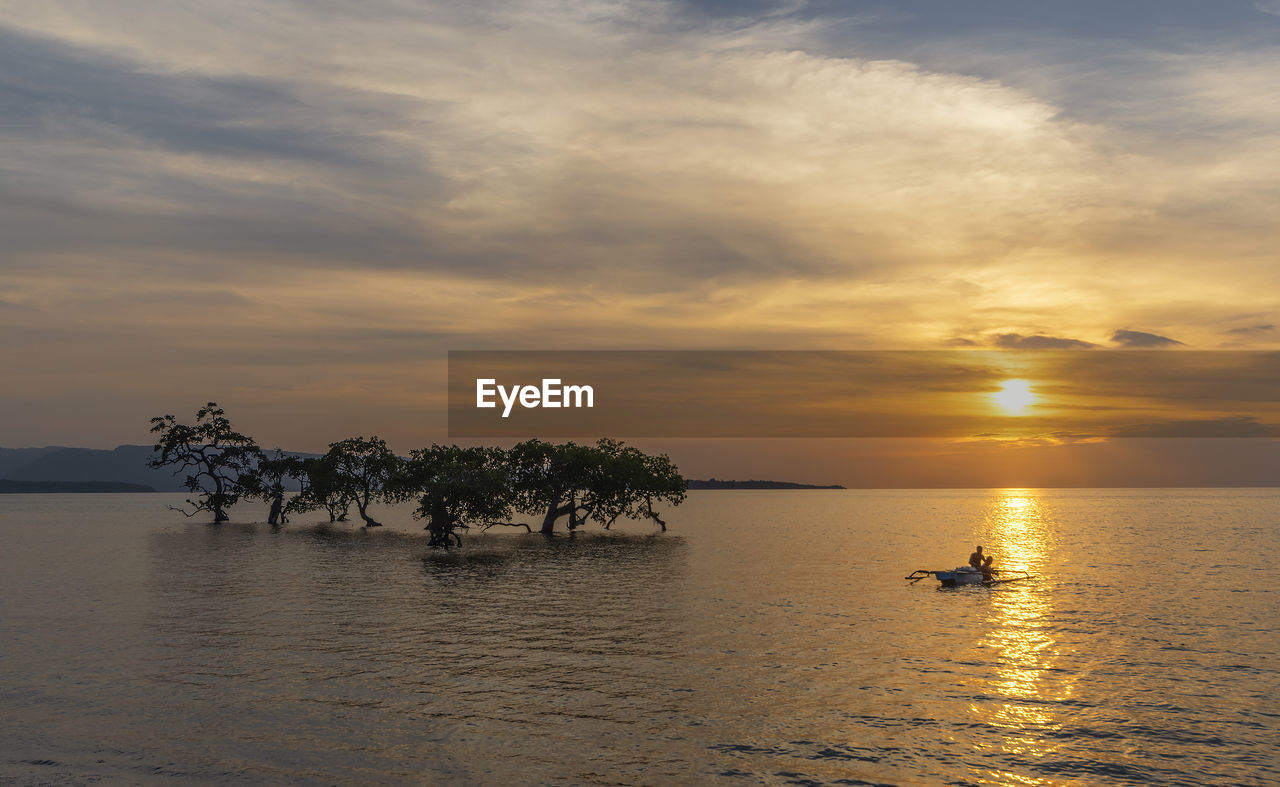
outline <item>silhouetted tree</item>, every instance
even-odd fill
[[[254,468],[243,476],[241,482],[247,496],[261,499],[269,504],[268,525],[277,526],[286,523],[289,509],[285,501],[285,479],[300,480],[306,476],[303,459],[285,454],[280,448],[276,448],[271,457],[263,456],[259,458]]]
[[[153,456],[148,463],[151,468],[174,467],[173,474],[188,470],[184,486],[197,497],[186,501],[194,510],[177,509],[189,516],[205,511],[212,512],[215,524],[229,520],[226,509],[237,502],[245,491],[240,478],[253,468],[261,456],[260,450],[251,438],[234,431],[223,410],[212,401],[198,410],[195,425],[179,424],[173,414],[152,418],[150,431],[157,436]]]
[[[504,450],[494,448],[446,446],[435,445],[430,448],[412,451],[396,484],[403,498],[417,498],[418,504],[413,517],[428,520],[425,529],[430,533],[429,546],[446,547],[462,544],[457,529],[509,518],[511,513],[509,474]]]
[[[551,444],[536,439],[519,443],[508,452],[514,506],[525,513],[542,514],[541,533],[552,534],[557,520],[568,516],[567,526],[571,531],[593,519],[608,528],[620,517],[651,519],[665,529],[665,523],[653,509],[655,502],[681,503],[685,496],[686,482],[666,456],[650,456],[614,440],[602,439],[594,446],[584,446],[573,443]]]
[[[300,493],[289,500],[285,508],[286,513],[309,511],[324,508],[328,512],[330,522],[347,520],[350,505],[353,499],[345,485],[341,483],[336,455],[331,453],[321,457],[302,459],[302,472],[299,479],[301,487]]]
[[[151,468],[174,467],[175,474],[187,469],[186,487],[197,496],[186,501],[195,510],[176,509],[191,517],[202,510],[213,513],[215,523],[228,520],[226,509],[246,495],[268,502],[268,522],[274,526],[287,522],[288,513],[326,508],[331,522],[344,520],[353,502],[367,528],[382,525],[368,514],[371,505],[380,500],[417,500],[416,518],[426,519],[432,547],[460,544],[458,529],[473,526],[511,525],[532,529],[527,524],[499,521],[510,517],[513,509],[542,516],[540,533],[553,534],[556,522],[566,517],[570,532],[591,520],[608,529],[620,518],[649,519],[666,531],[666,523],[655,509],[655,504],[679,505],[685,498],[687,483],[666,455],[649,455],[615,440],[601,439],[592,447],[573,443],[553,444],[534,439],[520,443],[510,450],[435,445],[412,453],[410,460],[400,460],[379,437],[353,438],[332,443],[324,457],[305,459],[287,455],[278,447],[267,457],[252,439],[233,430],[223,410],[211,401],[197,412],[195,425],[180,424],[172,414],[151,419],[151,432],[157,435]],[[285,486],[290,478],[299,481],[300,493],[286,501]]]
[[[582,499],[590,483],[592,461],[591,449],[574,443],[554,444],[532,439],[518,444],[507,452],[515,507],[523,512],[543,516],[539,532],[548,535],[553,534],[556,521],[566,516],[570,517],[569,530],[575,529],[581,523]]]
[[[601,438],[595,449],[597,460],[585,495],[584,506],[587,510],[587,515],[609,529],[618,518],[649,519],[666,531],[666,523],[654,509],[654,504],[662,501],[676,507],[683,502],[687,493],[687,482],[665,454],[649,455],[615,440]]]
[[[384,499],[388,483],[399,473],[401,461],[387,446],[383,440],[375,436],[366,441],[363,437],[346,439],[332,444],[324,460],[332,462],[333,474],[332,479],[334,491],[355,503],[366,527],[378,527],[382,525],[368,515],[368,509],[373,502]]]

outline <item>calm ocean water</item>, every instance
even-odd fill
[[[284,533],[259,525],[206,526],[165,509],[182,495],[9,495],[0,503],[0,783],[164,782],[421,783],[1255,784],[1280,783],[1280,573],[1280,490],[698,491],[670,517],[671,532],[586,533],[551,540],[509,532],[471,536],[453,553],[432,552],[405,508],[386,511],[381,532],[295,522]],[[1042,575],[1032,583],[948,590],[901,580],[913,568],[954,568],[979,542],[1003,565]],[[237,519],[262,518],[263,511],[241,507]]]

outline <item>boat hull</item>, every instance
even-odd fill
[[[981,584],[984,579],[983,572],[969,567],[959,567],[952,571],[939,571],[934,574],[943,587],[953,587],[963,585],[972,585]]]
[[[919,569],[904,578],[913,584],[933,575],[940,581],[942,587],[953,587],[971,585],[990,586],[1012,582],[1034,579],[1032,575],[1022,570],[999,570],[1000,578],[986,579],[982,571],[968,566],[964,566],[948,571]]]

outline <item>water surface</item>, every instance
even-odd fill
[[[1280,490],[713,491],[693,492],[661,535],[646,528],[547,539],[508,532],[467,536],[463,550],[432,552],[405,507],[386,511],[382,531],[298,521],[279,533],[260,523],[207,526],[165,509],[182,495],[0,495],[0,778],[26,782],[149,781],[352,783],[536,783],[1255,784],[1280,782],[1280,680],[1276,666]],[[954,568],[979,542],[1003,565],[1040,575],[1033,583],[949,590],[901,581],[913,568]],[[236,519],[262,518],[262,511],[242,506]]]

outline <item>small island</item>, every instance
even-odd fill
[[[713,478],[705,480],[692,479],[687,482],[689,490],[751,490],[766,489],[770,490],[783,489],[814,490],[841,490],[847,488],[842,485],[819,485],[780,481],[760,480],[723,480]]]

